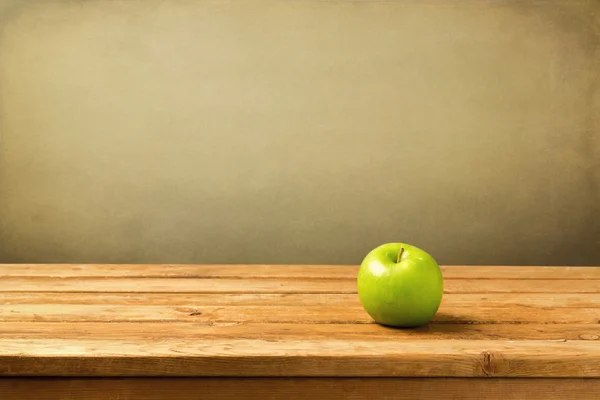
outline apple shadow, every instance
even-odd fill
[[[391,332],[395,331],[406,334],[415,334],[415,336],[429,336],[438,337],[441,339],[473,339],[490,338],[489,332],[484,332],[482,328],[482,324],[476,322],[470,319],[444,312],[438,312],[432,320],[426,324],[418,327],[397,327],[380,325]]]
[[[463,315],[456,315],[443,311],[438,311],[429,323],[438,324],[447,324],[468,325],[472,325],[477,324],[475,320],[467,318]]]

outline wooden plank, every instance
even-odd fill
[[[553,279],[566,280],[579,280],[600,279],[600,266],[583,267],[579,266],[441,266],[444,279],[494,279],[549,280]]]
[[[31,278],[36,277],[60,277],[64,278],[99,277],[175,278],[287,278],[356,279],[359,265],[233,265],[229,264],[213,265],[169,264],[0,264],[0,278],[11,277]],[[445,279],[562,279],[577,280],[600,279],[600,267],[584,267],[574,266],[566,267],[510,266],[446,266],[441,266]]]
[[[282,294],[271,294],[183,293],[89,293],[67,292],[58,294],[50,292],[0,292],[0,304],[97,304],[128,305],[163,305],[186,306],[217,306],[221,305],[238,306],[260,306],[277,305],[282,306],[353,305],[357,305],[358,298],[356,294],[331,294],[327,293],[307,294],[286,293]],[[476,293],[472,294],[454,293],[444,295],[442,302],[443,307],[500,307],[513,306],[543,308],[595,308],[600,307],[600,293],[555,294],[545,293]]]
[[[333,399],[356,400],[388,399],[407,400],[421,399],[440,400],[454,399],[471,400],[487,399],[492,400],[588,400],[600,398],[600,379],[513,379],[423,378],[295,378],[206,378],[202,379],[184,378],[151,379],[147,378],[129,379],[85,379],[81,378],[59,379],[48,378],[20,379],[0,378],[0,392],[3,398],[15,400],[98,400],[102,399],[137,400],[161,400],[165,399],[192,400],[207,398],[218,400],[247,399],[267,400],[282,399],[291,400],[311,398],[329,400]]]
[[[1,338],[0,343],[0,375],[11,376],[229,376],[277,377],[308,376],[384,377],[389,376],[422,377],[501,377],[600,378],[600,346],[593,341],[528,341],[414,340],[394,341],[298,340],[201,340],[187,339],[165,340],[142,340],[10,339]]]
[[[88,322],[70,323],[38,322],[2,322],[0,326],[0,337],[7,339],[94,339],[92,338],[137,340],[190,339],[309,340],[348,340],[352,341],[417,340],[449,340],[453,339],[478,340],[600,340],[600,324],[432,324],[412,329],[395,329],[375,324],[335,324],[257,323],[220,323],[182,322],[158,323],[151,322],[139,323],[92,323]]]
[[[60,277],[64,278],[75,277],[126,277],[149,278],[260,278],[264,279],[275,278],[311,278],[356,279],[359,267],[355,265],[266,265],[262,264],[252,265],[234,265],[228,264],[206,265],[174,264],[0,264],[0,277]]]
[[[176,293],[180,292],[193,293],[356,293],[356,282],[347,280],[317,279],[253,279],[196,279],[174,278],[169,279],[155,278],[85,278],[77,279],[45,278],[41,279],[15,278],[8,277],[0,279],[0,291],[31,292],[113,292]]]
[[[189,293],[356,293],[356,284],[355,280],[339,279],[302,278],[292,279],[264,279],[260,278],[236,279],[196,279],[174,278],[167,279],[155,278],[83,278],[75,279],[49,278],[37,279],[5,277],[0,279],[0,292],[117,292]],[[536,280],[534,284],[529,280],[466,280],[459,279],[445,281],[444,293],[600,293],[600,280]]]
[[[444,282],[444,292],[447,293],[558,293],[562,294],[567,293],[600,293],[600,280],[544,280],[542,279],[533,281],[529,280],[506,279],[488,280],[458,280],[448,280]]]
[[[57,322],[125,322],[144,321],[159,322],[178,321],[217,322],[253,322],[276,323],[330,323],[335,324],[346,323],[359,324],[372,323],[372,319],[363,309],[357,299],[346,305],[288,306],[273,305],[263,306],[228,305],[210,306],[199,306],[195,304],[180,306],[149,305],[143,306],[133,305],[89,304],[10,304],[0,305],[0,321],[11,321],[32,322],[36,321]],[[439,323],[447,322],[464,324],[473,323],[583,323],[596,324],[600,319],[600,308],[575,308],[563,309],[559,308],[511,306],[503,307],[446,307],[442,306],[432,321]]]

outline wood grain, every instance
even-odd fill
[[[229,264],[215,265],[167,264],[0,264],[0,277],[23,277],[27,278],[38,277],[124,277],[147,278],[261,278],[265,279],[296,278],[300,277],[307,278],[357,279],[358,265],[233,265]],[[600,268],[571,266],[567,267],[507,266],[442,266],[441,267],[445,279],[560,279],[577,280],[600,279]]]
[[[340,305],[357,305],[358,299],[357,294],[331,294],[327,293],[307,294],[286,293],[280,294],[259,294],[247,293],[243,294],[211,293],[137,293],[67,292],[62,293],[42,292],[0,292],[0,304],[30,304],[34,305],[47,304],[98,304],[129,305],[218,306],[222,305],[237,306],[310,306],[327,305],[331,306]],[[442,307],[499,307],[514,306],[540,308],[595,308],[600,307],[600,293],[555,294],[547,293],[454,293],[443,296]]]
[[[72,322],[128,322],[141,321],[164,322],[187,321],[208,322],[247,322],[312,324],[317,323],[346,324],[364,324],[374,322],[356,300],[347,305],[289,306],[270,305],[266,306],[199,306],[193,303],[181,306],[146,305],[124,305],[36,304],[18,304],[0,305],[0,321],[21,321]],[[542,323],[549,324],[570,323],[585,323],[596,324],[600,319],[600,308],[569,308],[569,309],[521,306],[491,307],[449,307],[441,306],[432,323]]]
[[[0,292],[91,292],[158,293],[326,293],[343,294],[356,293],[356,281],[344,279],[298,278],[265,279],[259,278],[237,279],[196,279],[174,278],[165,279],[159,278],[81,278],[75,279],[53,278],[40,278],[40,279],[5,277],[0,280]],[[455,279],[444,282],[444,293],[600,293],[600,280],[536,280],[534,285],[530,280],[503,279],[493,280],[484,279],[480,280]]]
[[[194,400],[208,398],[216,400],[248,399],[267,400],[282,399],[291,400],[311,398],[329,400],[333,399],[356,400],[389,399],[406,400],[422,399],[441,400],[453,399],[472,400],[488,399],[493,400],[590,400],[600,398],[600,380],[582,379],[498,379],[428,378],[421,379],[407,378],[247,378],[174,378],[150,379],[146,378],[130,379],[53,379],[49,378],[15,379],[0,379],[0,397],[13,400],[98,400],[102,399],[137,400],[161,400],[165,399]]]
[[[384,341],[308,340],[234,340],[185,339],[169,340],[41,339],[2,339],[0,341],[0,375],[15,376],[191,376],[321,376],[381,377],[390,376],[422,377],[511,377],[600,378],[600,347],[597,342],[584,340],[560,341],[523,340],[517,341],[428,340]]]
[[[420,340],[541,340],[596,340],[600,347],[600,324],[429,324],[418,328],[406,329],[396,329],[374,324],[335,324],[257,323],[225,323],[175,322],[164,323],[148,322],[143,323],[131,322],[114,323],[92,322],[64,323],[48,322],[2,322],[0,326],[0,337],[7,339],[92,339],[96,338],[126,340],[201,339],[296,340],[349,340],[353,341]]]

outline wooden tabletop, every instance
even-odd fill
[[[527,378],[600,378],[600,267],[523,267],[443,266],[444,296],[440,309],[430,324],[416,329],[392,329],[375,324],[361,307],[355,290],[358,266],[235,265],[0,265],[0,377],[55,376],[86,377],[292,377]]]

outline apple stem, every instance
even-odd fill
[[[404,248],[401,247],[398,254],[397,261],[396,263],[399,263],[402,255],[404,251]]]

